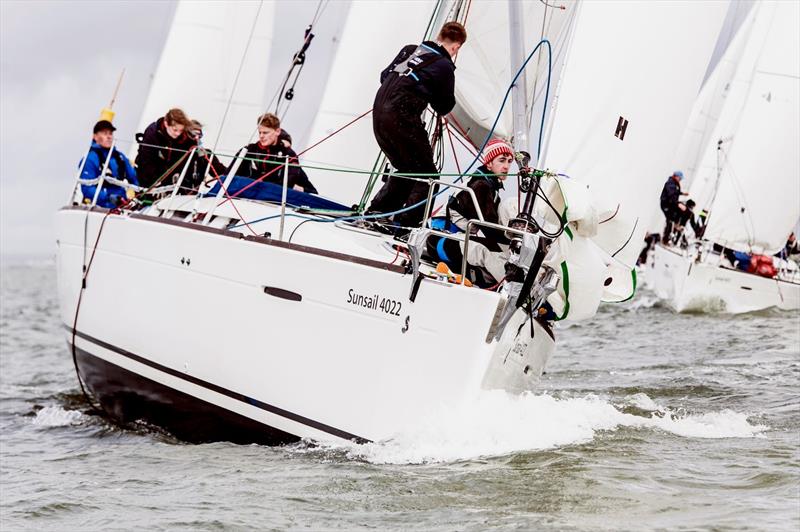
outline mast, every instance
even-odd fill
[[[529,141],[527,129],[527,118],[528,107],[526,89],[527,83],[525,70],[523,70],[512,88],[513,143],[516,150],[529,152]],[[524,26],[523,7],[521,2],[508,1],[509,23],[510,55],[513,75],[513,69],[520,67],[525,59],[524,50]]]

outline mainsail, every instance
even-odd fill
[[[731,65],[724,99],[712,132],[701,147],[702,153],[689,194],[700,207],[709,210],[709,219],[704,238],[738,250],[771,254],[781,249],[800,216],[800,155],[797,150],[800,136],[800,34],[797,30],[797,22],[800,18],[800,5],[796,2],[763,2],[754,7],[749,19],[737,36],[739,48],[729,48],[730,57],[720,66]]]
[[[150,90],[141,118],[139,131],[173,107],[179,107],[204,124],[205,144],[224,154],[231,154],[245,144],[255,128],[256,117],[264,111],[267,77],[272,40],[275,5],[271,2],[223,1],[193,1],[183,0],[177,5],[172,24]]]

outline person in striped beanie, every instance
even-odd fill
[[[484,220],[496,224],[501,223],[499,214],[500,194],[514,158],[514,151],[508,143],[501,139],[493,139],[486,144],[481,153],[482,164],[471,177],[467,185],[473,191]],[[480,286],[489,286],[495,284],[505,277],[505,267],[508,257],[506,245],[510,242],[502,231],[486,227],[481,227],[469,247],[467,261],[469,265],[488,273],[489,277],[484,275],[471,277]],[[468,191],[462,190],[449,201],[447,207],[447,218],[451,224],[451,231],[465,231],[470,219],[479,219],[472,197]],[[428,241],[428,253],[437,260],[441,260],[456,272],[460,273],[464,247],[463,243],[433,235]]]

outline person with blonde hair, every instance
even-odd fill
[[[141,186],[149,187],[169,171],[170,175],[161,180],[161,184],[171,184],[182,169],[180,164],[173,168],[178,162],[196,143],[187,132],[192,126],[191,121],[182,109],[172,108],[165,115],[149,125],[143,134],[137,134],[136,138],[140,145],[135,162]]]

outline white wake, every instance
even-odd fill
[[[390,463],[394,464],[447,462],[489,456],[499,456],[517,452],[543,450],[591,441],[600,432],[629,427],[658,430],[689,438],[753,438],[768,430],[767,426],[749,423],[747,414],[727,410],[698,414],[680,413],[660,406],[645,394],[635,394],[625,399],[624,404],[645,412],[643,416],[626,413],[607,400],[593,395],[575,398],[557,398],[550,395],[532,395],[514,396],[498,391],[483,392],[472,401],[457,407],[440,406],[432,409],[429,414],[385,441],[362,445],[350,444],[322,444],[325,448],[345,451],[350,457],[374,463]]]

